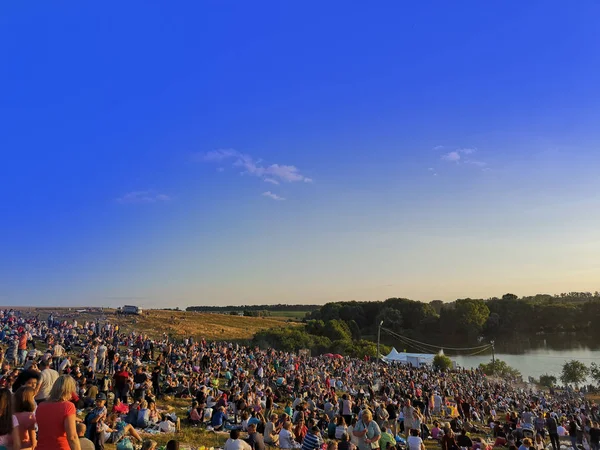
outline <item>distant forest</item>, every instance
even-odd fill
[[[502,296],[486,299],[458,299],[452,302],[436,300],[427,303],[403,298],[390,298],[384,301],[359,302],[355,301],[328,303],[310,312],[304,320],[306,324],[304,330],[296,328],[277,328],[259,333],[255,338],[256,344],[289,350],[300,348],[309,348],[318,353],[326,351],[350,354],[365,354],[369,342],[376,341],[379,322],[383,321],[383,327],[409,339],[399,339],[384,332],[381,336],[382,345],[404,345],[412,351],[426,351],[410,343],[410,339],[433,344],[437,343],[478,345],[496,340],[497,345],[511,340],[534,339],[546,339],[553,335],[564,341],[569,336],[576,341],[588,341],[597,342],[600,337],[600,292],[573,292],[556,295],[540,294],[533,296],[520,297],[509,293]],[[374,353],[371,347],[368,353]]]
[[[273,312],[278,311],[300,311],[311,312],[320,308],[322,305],[314,305],[298,304],[294,305],[286,304],[274,304],[269,305],[251,305],[229,306],[191,306],[186,308],[186,311],[208,312],[225,313],[235,311],[239,312],[248,311],[269,311]]]

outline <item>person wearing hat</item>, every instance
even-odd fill
[[[107,417],[107,411],[106,404],[107,396],[103,393],[99,393],[95,399],[95,406],[86,418],[86,425],[96,424]],[[92,439],[90,437],[91,434],[89,429],[93,428],[88,426],[88,430],[87,434],[88,439]]]

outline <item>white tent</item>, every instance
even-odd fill
[[[384,360],[389,361],[396,361],[405,362],[406,360],[394,347],[387,356],[383,357]]]
[[[385,355],[382,359],[387,362],[399,362],[405,364],[410,364],[416,367],[427,364],[431,364],[435,356],[434,354],[410,353],[405,352],[399,353],[394,347],[391,352],[386,356]]]

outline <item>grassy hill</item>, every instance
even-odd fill
[[[162,310],[145,310],[142,315],[127,315],[119,316],[115,315],[115,310],[109,309],[77,312],[77,308],[14,308],[22,311],[26,315],[39,314],[41,319],[45,320],[51,312],[59,319],[66,319],[70,321],[77,319],[79,323],[89,320],[100,319],[101,322],[105,320],[119,324],[124,331],[135,331],[139,333],[145,333],[152,337],[160,337],[164,333],[177,338],[182,338],[191,336],[197,339],[204,338],[208,340],[233,340],[238,341],[251,339],[256,332],[272,327],[287,326],[296,326],[300,324],[290,322],[284,317],[246,317],[223,314]]]

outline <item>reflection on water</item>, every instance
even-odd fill
[[[559,377],[562,370],[562,365],[566,362],[575,359],[580,361],[587,365],[593,362],[600,362],[600,350],[579,346],[576,348],[557,350],[546,348],[526,349],[522,354],[506,353],[496,353],[496,358],[504,361],[510,366],[515,368],[521,372],[525,381],[530,376],[537,378],[543,374],[550,374]],[[487,363],[491,361],[491,354],[468,356],[451,356],[461,367],[470,368],[478,367],[480,363]]]

